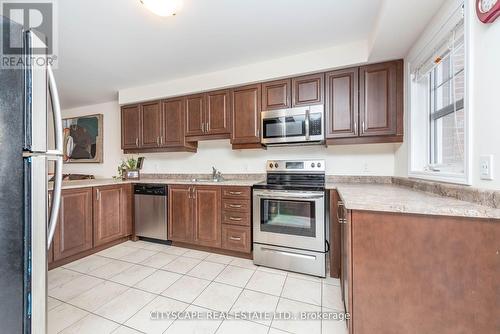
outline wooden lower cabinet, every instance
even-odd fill
[[[250,187],[237,187],[186,185],[169,185],[169,198],[168,237],[171,241],[213,248],[220,248],[238,252],[249,253],[251,248],[250,213]]]
[[[339,214],[341,214],[341,210],[339,208],[340,198],[336,190],[330,190],[330,249],[329,253],[330,257],[330,276],[336,278],[340,278],[341,254],[341,225],[339,222]]]
[[[500,273],[498,262],[498,242],[500,238],[500,226],[496,220],[457,217],[433,216],[347,210],[347,223],[343,227],[345,243],[342,270],[343,281],[347,282],[349,301],[347,306],[352,318],[349,324],[349,333],[361,334],[370,333],[398,334],[403,333],[497,333],[500,327],[498,290]]]
[[[191,186],[179,185],[173,185],[168,187],[168,239],[173,241],[186,242],[192,242],[193,220],[193,210],[191,198],[192,188]]]
[[[169,209],[168,236],[170,240],[175,241],[195,244],[210,247],[220,247],[221,243],[221,225],[220,210],[221,206],[220,198],[221,190],[219,186],[195,186],[173,185],[169,187]]]
[[[227,224],[223,224],[222,229],[222,248],[229,250],[240,252],[249,253],[251,250],[251,234],[250,228],[242,226],[231,225]]]
[[[61,190],[61,204],[56,228],[53,240],[48,252],[47,259],[52,268],[91,254],[96,248],[100,249],[132,234],[132,184],[91,187],[68,189]],[[49,190],[49,206],[52,192]]]
[[[80,188],[76,189],[71,189],[63,190],[61,196],[61,202],[57,225],[53,240],[52,248],[54,261],[74,255],[92,248],[92,188]]]
[[[194,214],[194,242],[199,245],[219,248],[221,245],[221,189],[217,186],[196,186],[194,192],[193,190],[195,207]]]
[[[127,225],[131,225],[131,217],[132,213],[131,208],[131,190],[130,185],[110,185],[110,186],[93,187],[94,209],[94,246],[98,246],[112,241],[125,236],[130,229]]]
[[[245,253],[250,253],[252,244],[251,237],[251,189],[248,187],[223,187],[222,196],[222,248],[225,249]]]

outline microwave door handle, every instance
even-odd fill
[[[305,139],[306,141],[310,140],[310,111],[308,108],[305,113]]]
[[[55,150],[51,151],[47,151],[49,158],[55,160],[54,179],[54,184],[52,197],[51,210],[49,218],[47,244],[47,249],[49,249],[55,232],[60,205],[61,199],[62,183],[63,171],[62,173],[63,161],[63,135],[61,111],[59,97],[57,87],[52,70],[51,65],[47,66],[49,91],[53,111],[55,140]]]

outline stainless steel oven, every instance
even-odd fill
[[[254,263],[260,265],[324,277],[326,273],[326,212],[327,194],[324,187],[325,173],[324,160],[308,160],[294,161],[267,161],[267,181],[253,186],[253,235]]]
[[[301,144],[322,143],[324,140],[324,109],[323,105],[317,105],[313,106],[301,107],[287,109],[264,111],[261,114],[261,143],[265,145],[274,145],[295,143]]]
[[[324,251],[325,247],[325,195],[324,191],[297,191],[293,190],[289,191],[279,190],[261,190],[255,189],[253,195],[253,217],[259,221],[253,225],[254,242],[317,251]]]

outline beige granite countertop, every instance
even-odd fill
[[[481,205],[452,198],[424,192],[401,186],[389,184],[329,183],[328,188],[337,190],[346,208],[352,210],[380,211],[386,212],[450,216],[455,216],[475,218],[500,219],[500,209]]]
[[[500,208],[485,205],[419,190],[402,185],[394,184],[390,177],[327,176],[326,189],[337,189],[347,209],[354,210],[379,211],[386,212],[466,217],[475,218],[496,219],[500,221]],[[157,175],[152,174],[139,180],[127,180],[101,179],[70,181],[63,181],[63,189],[90,187],[118,184],[143,183],[160,184],[209,185],[234,186],[251,186],[262,181],[265,175],[253,174],[239,174],[229,175],[226,180],[220,182],[202,181],[191,181],[191,176],[207,178],[206,175],[188,174]],[[53,185],[49,182],[49,190]]]
[[[236,186],[251,186],[261,181],[253,179],[249,180],[237,179],[229,179],[218,182],[206,181],[192,181],[187,179],[169,178],[145,178],[138,180],[126,180],[104,179],[75,180],[71,181],[63,181],[62,189],[69,189],[100,186],[120,184],[140,183],[159,184],[173,184],[206,185]],[[49,182],[49,190],[52,190],[53,186],[53,182]]]

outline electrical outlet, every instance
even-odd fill
[[[480,166],[480,179],[485,180],[493,180],[493,156],[491,155],[486,155],[484,156],[480,156],[479,160]]]

